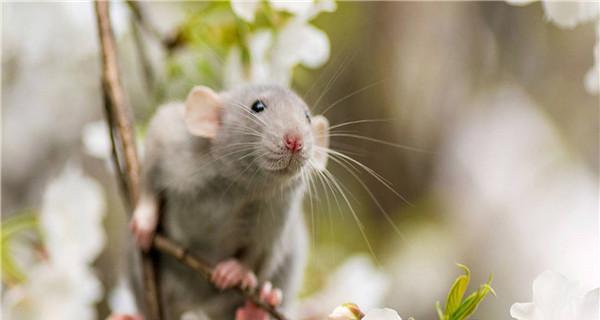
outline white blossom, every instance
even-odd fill
[[[11,287],[5,294],[3,298],[3,307],[5,319],[36,320],[46,320],[61,319],[65,320],[90,319],[96,319],[95,304],[100,300],[102,293],[102,288],[100,283],[93,273],[87,268],[81,266],[77,267],[72,266],[67,270],[62,266],[51,263],[41,263],[28,274],[27,282],[21,286]]]
[[[362,319],[365,320],[402,320],[400,316],[395,310],[387,308],[382,308],[380,309],[372,309],[368,311]]]
[[[46,246],[51,260],[66,267],[91,263],[99,254],[105,243],[105,236],[102,227],[102,221],[104,214],[104,204],[101,186],[93,179],[83,176],[79,168],[67,166],[59,177],[54,181],[50,183],[44,195],[40,219]]]
[[[595,1],[549,1],[547,0],[542,2],[546,18],[561,28],[573,28],[580,23],[589,21],[597,17],[599,13],[600,4]]]
[[[232,0],[231,5],[233,12],[239,17],[248,22],[253,22],[255,18],[255,13],[261,1],[259,0]]]
[[[600,87],[600,79],[599,81],[600,73],[600,19],[598,19],[596,29],[596,43],[594,49],[594,64],[590,70],[587,73],[584,80],[585,87],[588,92],[592,94],[598,94]]]
[[[82,130],[82,140],[86,153],[94,157],[102,159],[110,159],[112,150],[111,147],[110,134],[108,126],[105,121],[95,121],[85,125]]]
[[[375,267],[369,257],[362,255],[358,255],[349,258],[339,267],[332,274],[324,288],[302,301],[299,309],[310,316],[310,318],[323,318],[337,306],[346,301],[351,301],[366,309],[370,309],[380,304],[382,300],[389,288],[390,279],[385,273]]]
[[[364,315],[356,304],[352,303],[344,303],[333,310],[328,316],[328,320],[361,320]]]
[[[551,271],[546,271],[537,277],[533,284],[533,301],[529,303],[516,303],[511,306],[510,313],[513,318],[519,320],[561,320],[566,319],[589,320],[597,320],[599,317],[599,295],[600,287],[585,293],[577,282],[571,281],[558,273]]]

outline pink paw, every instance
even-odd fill
[[[129,225],[130,230],[134,237],[136,244],[146,252],[151,246],[154,235],[154,227],[148,227],[138,221],[134,215]]]
[[[140,315],[136,314],[132,315],[128,314],[112,314],[105,320],[143,320],[143,317]]]
[[[265,311],[256,306],[253,302],[247,301],[244,306],[237,309],[236,312],[236,316],[235,320],[269,320],[269,314]],[[277,289],[278,288],[273,289],[271,283],[267,281],[263,286],[260,293],[260,299],[274,306],[276,306],[280,304],[282,300],[282,295],[281,290]]]
[[[239,285],[243,289],[252,289],[256,287],[257,283],[257,279],[253,272],[249,270],[236,259],[228,259],[217,264],[212,274],[212,278],[211,279],[217,288],[222,289],[230,288]]]

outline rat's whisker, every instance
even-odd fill
[[[328,127],[330,132],[337,128],[338,128],[350,125],[366,123],[383,122],[388,122],[392,120],[393,119],[366,119],[362,120],[358,120],[345,122]]]
[[[318,109],[319,103],[326,93],[331,89],[333,85],[349,64],[352,59],[353,61],[354,54],[356,53],[352,53],[345,58],[327,83],[322,92],[314,104]]]
[[[382,144],[385,145],[402,149],[412,151],[429,154],[434,154],[434,152],[429,151],[421,149],[400,144],[398,144],[378,139],[360,135],[345,133],[335,133],[328,135],[331,137],[343,137],[354,138]]]
[[[375,86],[385,81],[385,79],[383,79],[370,84],[352,92],[348,94],[337,100],[331,104],[320,114],[324,114],[323,115],[335,106],[342,102],[343,101],[357,94]]]
[[[386,211],[370,189],[360,178],[355,171],[356,169],[352,170],[349,166],[339,159],[332,157],[332,160],[348,171],[364,189],[375,204],[383,214],[385,218],[399,236],[404,240],[404,236],[400,229],[393,220],[387,211]]]

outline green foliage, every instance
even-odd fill
[[[439,320],[461,320],[468,319],[476,310],[488,293],[495,295],[493,288],[491,287],[492,277],[491,275],[486,283],[480,286],[478,290],[472,293],[463,300],[463,298],[469,283],[471,274],[469,269],[465,265],[458,264],[458,266],[464,270],[465,274],[458,277],[452,286],[448,294],[444,311],[442,311],[439,301],[436,304],[437,311]]]
[[[25,277],[14,260],[14,259],[10,253],[11,243],[15,236],[26,230],[37,230],[38,224],[38,216],[32,212],[29,212],[17,215],[2,222],[0,228],[1,233],[0,238],[0,249],[2,273],[2,280],[6,282],[14,282],[18,283],[24,281]]]

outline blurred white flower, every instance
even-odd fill
[[[368,311],[362,319],[365,320],[402,320],[398,313],[395,310],[387,308],[382,308],[380,309],[372,309]]]
[[[51,263],[41,263],[28,274],[27,282],[22,285],[10,288],[3,297],[3,308],[5,319],[36,320],[45,320],[62,319],[66,320],[95,319],[96,315],[95,304],[100,300],[102,293],[102,288],[100,283],[90,270],[84,266],[78,265],[78,267],[71,266],[67,271],[64,267]]]
[[[584,83],[587,91],[592,94],[597,94],[600,90],[600,79],[599,81],[600,73],[600,19],[598,19],[596,29],[596,43],[594,49],[594,64],[588,72],[585,77]]]
[[[362,319],[364,315],[356,304],[352,303],[344,303],[333,310],[328,316],[328,320],[358,320]]]
[[[23,284],[12,287],[6,291],[3,297],[3,310],[8,319],[36,320],[55,319],[96,319],[95,304],[99,302],[102,295],[102,286],[94,274],[91,264],[104,246],[105,236],[102,227],[102,220],[104,213],[104,203],[100,186],[97,182],[82,175],[80,169],[68,165],[58,178],[51,182],[45,192],[40,217],[40,226],[45,248],[48,252],[48,259],[39,261],[33,266],[26,269],[26,279]]]
[[[249,51],[250,61],[248,66],[243,65],[242,52],[240,46],[233,46],[227,56],[224,68],[224,85],[229,88],[245,84],[276,84],[288,86],[290,82],[293,68],[300,64],[310,68],[317,68],[321,66],[328,60],[330,53],[330,46],[328,37],[324,32],[309,24],[309,20],[324,11],[330,12],[336,9],[335,1],[271,1],[271,6],[277,10],[287,11],[296,14],[280,29],[275,32],[265,29],[258,30],[248,38],[246,45]],[[232,8],[237,15],[248,21],[253,21],[256,8],[256,2],[246,2],[232,1]]]
[[[598,26],[596,31],[597,37],[596,44],[594,48],[594,65],[587,73],[584,79],[584,84],[587,91],[592,94],[597,94],[600,89],[600,83],[599,79],[600,75],[599,51],[600,35],[600,1],[561,1],[543,0],[542,3],[545,13],[546,19],[550,21],[559,27],[567,29],[571,29],[579,24],[595,20]],[[522,6],[534,2],[531,0],[506,0],[506,2],[513,5]]]
[[[261,1],[259,0],[231,0],[231,6],[234,13],[239,17],[248,22],[253,22],[255,17],[255,13]]]
[[[327,281],[326,285],[323,289],[302,301],[299,309],[306,313],[308,318],[315,319],[320,318],[324,318],[335,308],[345,301],[351,301],[365,309],[371,309],[380,304],[389,287],[389,279],[385,273],[375,267],[368,256],[358,255],[349,258],[336,270]]]
[[[112,150],[111,148],[110,133],[106,121],[101,120],[86,124],[82,130],[82,139],[86,153],[94,157],[102,159],[110,159]]]
[[[549,1],[547,0],[542,2],[546,18],[561,28],[574,28],[577,24],[589,21],[599,16],[600,3],[596,1]]]
[[[123,276],[118,280],[117,284],[111,291],[108,298],[108,303],[112,314],[137,314],[138,310],[133,293],[127,281]]]
[[[236,46],[232,47],[227,57],[224,69],[224,78],[225,86],[229,88],[245,84],[276,84],[288,86],[290,82],[293,68],[299,64],[312,68],[318,68],[328,60],[330,52],[329,39],[324,32],[298,19],[294,19],[285,25],[274,38],[272,31],[262,29],[249,37],[247,45],[250,57],[250,65],[245,67],[242,62],[241,49]]]
[[[335,1],[331,0],[280,0],[270,0],[269,3],[272,8],[278,11],[284,11],[292,14],[305,20],[311,19],[322,11],[329,12],[335,11],[336,7]],[[233,11],[237,16],[250,23],[254,22],[256,12],[260,5],[261,1],[259,0],[231,0],[231,6]]]
[[[90,178],[83,176],[80,169],[68,165],[59,177],[50,183],[44,195],[40,217],[40,221],[44,235],[45,245],[53,262],[66,267],[91,263],[99,254],[105,243],[105,235],[101,225],[104,214],[104,202],[101,187],[97,182]]]
[[[551,271],[546,271],[537,277],[533,284],[533,302],[529,303],[516,303],[511,306],[510,313],[513,318],[519,320],[562,320],[566,319],[589,320],[595,320],[599,319],[599,295],[600,287],[586,293],[582,291],[577,282],[571,281],[558,273]]]

